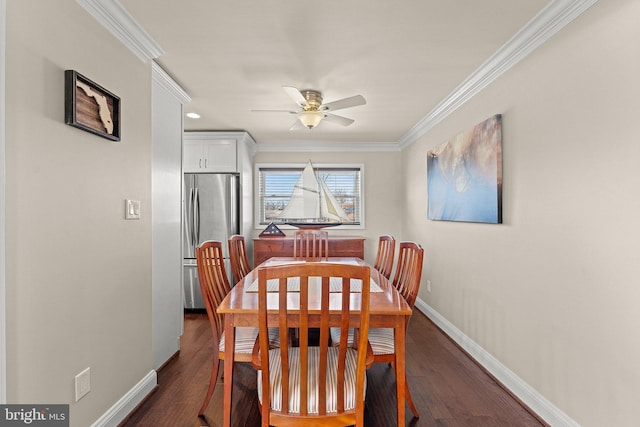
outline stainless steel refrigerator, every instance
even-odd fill
[[[199,285],[195,255],[195,248],[205,241],[210,240],[218,240],[222,242],[225,259],[225,267],[229,276],[230,270],[228,259],[228,239],[231,235],[240,234],[240,209],[239,174],[205,173],[186,173],[184,177],[184,194],[185,198],[184,209],[184,225],[183,236],[184,300],[185,308],[192,309],[198,309],[205,308]]]

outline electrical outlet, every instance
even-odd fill
[[[75,402],[79,401],[82,397],[89,393],[91,388],[90,379],[90,366],[75,376]]]
[[[427,291],[430,292],[431,292],[431,281],[429,280],[427,280]]]

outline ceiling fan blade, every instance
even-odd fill
[[[296,119],[296,120],[292,125],[289,130],[291,131],[299,129],[305,129],[307,128],[303,125],[302,124],[299,119]]]
[[[326,113],[324,113],[324,118],[322,119],[332,122],[345,126],[348,126],[354,122],[354,121],[355,120],[344,117],[332,114]]]
[[[307,100],[297,88],[289,86],[282,86],[282,87],[290,98],[298,105],[302,107],[306,105],[307,104]]]
[[[363,105],[367,103],[364,97],[360,95],[356,95],[351,97],[345,98],[327,103],[321,106],[321,110],[326,111],[335,111],[341,109],[353,107]]]

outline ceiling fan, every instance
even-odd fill
[[[311,129],[318,125],[322,119],[345,126],[352,124],[355,120],[330,113],[337,110],[358,106],[366,104],[364,97],[360,95],[345,98],[327,103],[323,103],[322,93],[316,90],[308,89],[300,90],[291,86],[283,86],[283,88],[288,95],[297,105],[299,109],[293,110],[251,110],[255,112],[284,112],[292,114],[297,114],[298,118],[291,128],[293,129],[300,123],[309,129]]]

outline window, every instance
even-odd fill
[[[291,165],[276,165],[256,164],[257,174],[257,225],[266,225],[272,222],[276,224],[281,224],[285,223],[279,216],[288,204],[293,192],[295,184],[301,176],[306,165],[301,164]],[[318,179],[324,182],[346,214],[349,221],[343,221],[343,225],[356,226],[360,229],[363,224],[363,182],[362,177],[363,165],[336,165],[314,164],[314,170]]]

